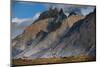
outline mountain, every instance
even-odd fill
[[[58,15],[59,14],[63,16],[64,19],[66,16],[63,11],[63,9],[58,10],[57,8],[51,9],[53,8],[49,8],[49,9],[41,13],[39,17],[36,21],[41,20],[48,18],[57,17]]]
[[[42,54],[44,55],[40,57],[47,57],[51,55],[48,53],[52,53],[53,51],[53,55],[54,55],[58,57],[64,57],[68,56],[66,57],[71,56],[77,56],[81,54],[92,56],[94,56],[95,58],[96,54],[96,32],[95,34],[96,30],[96,26],[95,28],[96,24],[95,25],[96,18],[95,18],[96,16],[95,11],[92,13],[91,13],[84,18],[85,19],[80,20],[73,24],[73,26],[59,38],[56,42],[52,43],[52,44],[54,47],[50,50],[46,51],[46,53]],[[58,41],[60,42],[57,42]]]
[[[58,57],[75,56],[80,54],[95,55],[95,19],[95,12],[91,13],[88,15],[84,17],[84,16],[76,14],[71,14],[71,15],[67,17],[64,13],[62,9],[59,11],[55,8],[56,9],[52,9],[50,8],[49,10],[45,11],[44,12],[40,14],[40,16],[36,22],[25,28],[24,32],[16,37],[16,38],[12,40],[12,57],[15,58],[26,58],[30,59],[35,58],[41,58]]]
[[[23,32],[26,27],[33,23],[33,20],[31,18],[25,19],[13,18],[12,20],[11,27],[12,25],[11,33],[12,31],[11,37],[12,35],[11,39],[13,39],[17,36]]]
[[[17,36],[21,34],[24,30],[24,29],[30,25],[36,21],[34,20],[37,20],[40,14],[41,13],[37,13],[31,18],[18,18],[16,17],[12,18],[12,20],[11,27],[12,25],[11,32],[12,33],[11,36],[12,36],[11,39],[13,39]]]

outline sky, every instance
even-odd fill
[[[45,10],[46,8],[44,5],[39,3],[40,4],[36,3],[38,4],[34,3],[30,3],[22,2],[13,2],[12,5],[12,17],[25,18],[30,18],[34,16],[37,12],[41,12]]]

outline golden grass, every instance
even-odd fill
[[[48,64],[59,63],[63,63],[76,62],[83,62],[87,61],[85,62],[90,61],[95,61],[96,59],[96,57],[84,55],[81,55],[77,56],[72,56],[68,57],[56,58],[42,58],[27,60],[29,59],[13,59],[12,61],[12,65],[30,65],[43,64]]]

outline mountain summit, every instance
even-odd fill
[[[66,16],[63,11],[63,9],[59,9],[61,10],[59,12],[57,8],[52,9],[54,8],[49,8],[49,10],[45,11],[44,12],[40,14],[39,19],[43,19],[48,18],[57,17],[59,15],[57,14],[62,14],[64,18],[65,16],[66,18]]]

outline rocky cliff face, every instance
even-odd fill
[[[43,58],[56,57],[54,56],[59,57],[72,56],[82,54],[93,55],[94,57],[95,53],[95,12],[88,15],[84,18],[84,16],[83,16],[72,14],[68,17],[65,15],[62,9],[59,11],[56,9],[49,9],[49,10],[42,13],[37,21],[26,28],[23,33],[18,36],[14,39],[12,41],[12,57],[15,58],[29,58]]]

